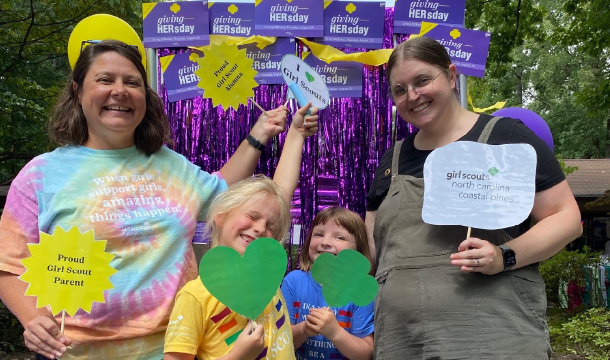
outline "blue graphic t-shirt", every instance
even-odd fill
[[[290,324],[295,325],[305,320],[311,308],[323,308],[328,306],[322,295],[322,288],[312,277],[310,272],[304,272],[300,270],[294,270],[285,277],[281,288],[290,316]],[[353,335],[360,338],[366,337],[374,332],[374,301],[364,307],[357,306],[352,303],[342,307],[331,307],[340,326]],[[322,335],[307,338],[300,348],[296,349],[296,356],[297,360],[308,359],[348,359],[337,350],[333,343]]]

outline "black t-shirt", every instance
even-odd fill
[[[487,144],[498,145],[518,143],[526,143],[532,145],[537,154],[536,177],[536,193],[548,189],[563,181],[565,177],[557,160],[548,145],[522,122],[511,118],[502,118],[495,125],[490,135]],[[391,169],[394,146],[391,146],[386,152],[380,161],[367,196],[367,211],[376,211],[385,198],[390,186],[391,178],[390,169]],[[401,150],[398,166],[398,172],[402,175],[410,175],[422,179],[425,160],[432,150],[420,150],[414,147],[414,133],[404,140]],[[487,123],[491,120],[493,116],[482,114],[469,132],[457,141],[477,141]],[[507,231],[509,235],[516,237],[528,229],[522,228],[515,231]]]

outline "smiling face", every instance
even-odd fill
[[[260,237],[267,237],[274,238],[278,230],[278,223],[280,219],[280,208],[275,198],[270,195],[266,194],[261,196],[257,196],[249,200],[242,205],[225,214],[220,214],[216,216],[215,221],[219,231],[218,245],[231,247],[243,255],[246,248],[251,242]]]
[[[456,101],[453,91],[455,87],[455,69],[454,65],[450,65],[449,72],[450,76],[448,77],[442,68],[420,60],[414,59],[405,59],[397,63],[391,72],[389,81],[391,85],[399,84],[408,88],[406,96],[395,104],[398,112],[405,121],[420,129],[424,129],[433,124],[450,110],[453,101]],[[412,86],[406,86],[408,85],[420,86],[429,80],[430,91],[423,94],[419,94],[413,90]]]
[[[136,128],[141,122],[146,111],[146,97],[143,77],[133,63],[128,59],[113,51],[109,51],[98,55],[93,61],[83,81],[82,87],[78,88],[78,97],[88,126],[88,139],[83,145],[90,148],[104,150],[126,148],[134,145],[134,133]]]
[[[320,223],[313,228],[311,235],[311,241],[309,245],[309,256],[312,262],[322,253],[330,253],[336,256],[341,250],[348,249],[357,250],[356,241],[354,235],[350,233],[342,226],[338,224],[333,220],[330,220],[325,223]]]

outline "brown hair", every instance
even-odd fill
[[[449,79],[450,76],[449,67],[452,63],[446,49],[440,43],[433,39],[421,36],[423,37],[413,37],[403,42],[394,48],[388,60],[386,67],[386,76],[389,86],[391,72],[395,66],[404,60],[413,59],[419,60],[441,68]],[[458,96],[457,88],[453,91]]]
[[[135,130],[134,139],[136,147],[149,155],[159,150],[165,142],[169,142],[169,123],[164,111],[163,102],[149,85],[147,79],[140,52],[135,47],[116,40],[104,40],[96,44],[89,45],[83,49],[70,76],[70,80],[63,90],[53,110],[48,127],[49,135],[53,141],[61,145],[71,144],[80,146],[88,140],[88,130],[86,120],[78,98],[78,92],[83,86],[83,82],[93,62],[98,56],[107,52],[115,52],[129,60],[133,63],[139,72],[144,82],[146,106],[146,110],[142,121]],[[72,85],[76,83],[76,89]]]
[[[309,255],[309,250],[314,228],[318,225],[325,224],[329,221],[333,221],[344,228],[355,237],[356,250],[365,256],[372,265],[374,261],[370,252],[365,224],[361,217],[356,213],[341,207],[328,207],[317,214],[312,223],[300,255],[300,264],[299,266],[302,271],[310,271],[313,262]],[[374,270],[373,265],[368,273],[373,274]]]

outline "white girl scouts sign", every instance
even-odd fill
[[[426,223],[438,225],[460,225],[483,229],[500,229],[516,225],[527,219],[533,206],[535,191],[536,153],[532,146],[527,144],[490,145],[474,142],[458,141],[434,150],[428,157],[424,165],[424,200],[422,212],[422,218]]]
[[[320,109],[326,108],[330,101],[330,94],[325,82],[319,74],[301,59],[293,55],[289,54],[284,56],[280,65],[281,70],[284,80],[291,90],[294,87],[298,88],[303,95],[303,99],[299,100],[297,97],[300,106],[305,106],[309,101],[314,106]],[[292,91],[289,91],[287,98],[296,98]]]

